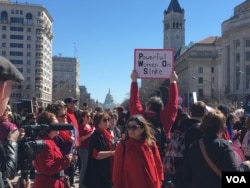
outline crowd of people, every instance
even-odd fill
[[[35,101],[33,112],[27,113],[21,122],[16,119],[13,112],[8,104],[12,82],[23,82],[23,75],[6,59],[0,56],[0,161],[1,165],[0,178],[0,188],[15,186],[19,187],[50,188],[76,187],[75,174],[77,168],[79,172],[79,188],[180,188],[221,187],[221,172],[249,171],[250,147],[250,117],[245,117],[243,109],[232,109],[227,105],[223,104],[213,109],[207,107],[203,101],[195,101],[190,107],[190,112],[185,111],[178,103],[178,77],[174,70],[169,79],[170,83],[167,95],[169,99],[165,105],[160,97],[155,96],[150,98],[145,105],[141,104],[137,80],[138,76],[134,69],[131,74],[131,85],[129,110],[121,106],[107,111],[100,107],[92,109],[85,104],[83,108],[77,108],[78,100],[73,97],[69,97],[54,102],[41,109]],[[41,148],[35,151],[35,155],[30,163],[27,177],[21,177],[16,185],[12,185],[9,180],[14,178],[20,169],[18,146],[34,130],[36,125],[48,125],[48,127],[40,129],[34,140],[41,142]],[[32,130],[23,129],[22,125],[32,125]],[[30,178],[35,182],[31,184]],[[58,129],[54,127],[60,125]],[[210,162],[206,161],[209,157]]]

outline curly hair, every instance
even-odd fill
[[[49,125],[56,119],[55,114],[47,111],[42,112],[38,117],[37,120],[38,125],[39,124],[45,124]],[[47,130],[42,130],[40,131],[40,135],[44,135],[49,133],[50,131],[46,129]]]

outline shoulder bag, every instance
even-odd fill
[[[216,165],[212,162],[207,153],[204,145],[203,139],[200,139],[199,141],[199,145],[203,156],[207,163],[218,176],[221,177],[222,175],[221,171],[218,169]]]

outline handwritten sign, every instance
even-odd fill
[[[174,55],[174,50],[172,49],[135,49],[134,52],[134,68],[137,72],[138,74],[138,78],[147,78],[164,79],[169,78],[171,73],[173,70]]]

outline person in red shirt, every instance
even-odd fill
[[[72,159],[72,155],[71,154],[63,156],[59,148],[56,144],[53,138],[59,134],[59,131],[47,131],[43,133],[40,139],[42,139],[46,145],[45,149],[40,153],[36,155],[36,157],[34,161],[34,167],[37,171],[37,172],[34,183],[34,188],[42,188],[46,187],[53,188],[64,188],[64,181],[63,183],[64,174],[63,170],[70,166],[70,163]],[[38,117],[37,122],[39,124],[46,124],[50,125],[52,123],[58,123],[58,122],[54,114],[49,112],[45,111]]]
[[[73,124],[75,133],[75,139],[76,149],[79,145],[79,134],[78,123],[74,113],[75,113],[77,107],[76,104],[78,101],[78,100],[72,97],[68,97],[70,98],[66,98],[65,97],[64,102],[67,108],[66,117],[67,115],[67,123],[69,123]]]
[[[150,98],[147,103],[146,105],[146,109],[144,109],[142,103],[141,105],[137,80],[138,76],[137,72],[134,69],[131,74],[131,81],[132,79],[130,94],[130,115],[139,115],[137,114],[143,115],[146,119],[149,118],[159,115],[163,127],[166,133],[167,138],[170,138],[170,133],[172,125],[174,122],[176,118],[178,111],[178,88],[177,83],[178,77],[175,72],[174,70],[170,76],[170,78],[169,95],[167,104],[163,107],[163,103],[161,99],[160,100],[158,104],[158,107],[151,102]],[[156,109],[161,109],[158,111],[154,110]]]
[[[160,188],[163,180],[164,180],[164,176],[162,163],[159,151],[153,134],[152,133],[153,131],[150,125],[144,117],[140,115],[134,115],[129,118],[127,122],[126,129],[126,133],[125,140],[121,141],[118,145],[114,157],[113,178],[113,188]]]
[[[89,152],[89,141],[90,137],[93,133],[95,129],[91,124],[91,116],[89,111],[87,110],[83,110],[81,116],[82,122],[79,126],[79,134],[80,144],[79,148],[78,153],[80,157],[81,164],[80,171],[79,186],[80,188],[84,187],[83,185],[83,181],[87,165]]]

